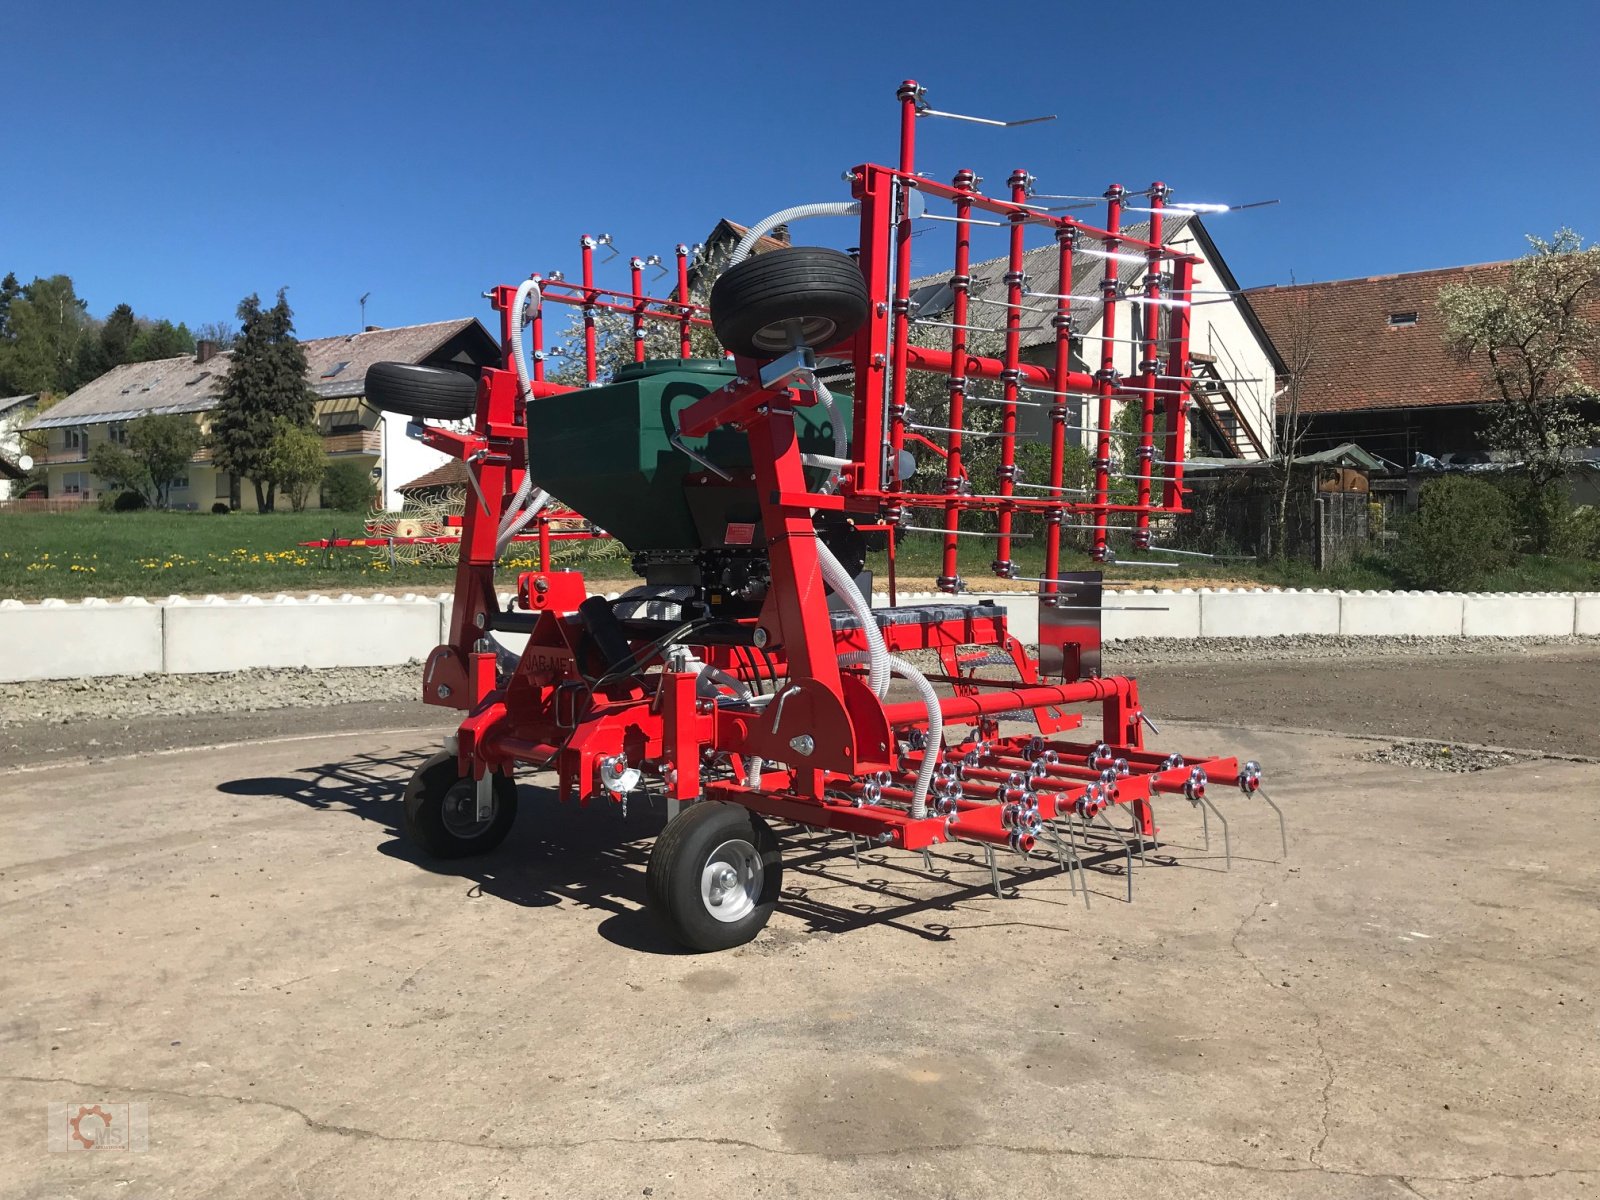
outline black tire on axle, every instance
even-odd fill
[[[669,936],[691,950],[704,952],[728,949],[751,941],[769,921],[781,890],[782,864],[779,843],[764,819],[741,806],[722,802],[701,801],[693,804],[669,822],[654,844],[647,867],[647,906]]]
[[[417,769],[405,790],[402,806],[403,829],[409,840],[430,856],[445,859],[485,854],[497,847],[510,832],[517,813],[517,792],[514,780],[498,771],[493,776],[493,802],[488,822],[476,820],[476,785],[472,779],[460,777],[456,754],[442,750]]]
[[[851,257],[836,250],[814,247],[790,247],[754,256],[724,272],[713,286],[708,304],[715,333],[725,348],[738,355],[767,359],[777,358],[791,350],[791,330],[797,322],[800,343],[816,350],[850,338],[867,319],[871,304],[859,265]]]
[[[421,419],[458,420],[472,417],[476,406],[477,383],[471,375],[452,369],[397,362],[379,362],[370,367],[366,376],[365,387],[368,400],[382,410]]]

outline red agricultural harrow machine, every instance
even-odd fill
[[[1182,511],[1191,303],[1199,260],[1162,242],[1168,189],[1107,190],[1103,227],[1043,205],[1027,172],[1014,171],[1001,198],[983,194],[970,170],[940,184],[915,172],[915,127],[937,113],[911,81],[902,85],[899,166],[862,164],[848,171],[849,199],[785,210],[749,230],[702,308],[692,303],[687,249],[679,246],[676,295],[646,296],[636,258],[628,293],[596,286],[593,237],[583,238],[581,280],[536,277],[491,291],[506,359],[480,375],[381,363],[368,374],[369,398],[418,418],[471,418],[470,430],[428,424],[421,437],[470,468],[450,636],[425,663],[424,700],[466,710],[457,734],[413,778],[404,797],[406,831],[424,850],[443,857],[488,851],[505,838],[515,816],[517,769],[553,769],[562,800],[623,802],[641,788],[666,799],[670,816],[647,865],[648,904],[676,940],[701,951],[740,945],[763,928],[780,894],[782,866],[774,823],[833,831],[872,845],[919,853],[952,841],[1020,854],[1047,857],[1090,895],[1083,867],[1096,848],[1117,850],[1131,866],[1158,839],[1154,803],[1174,796],[1222,819],[1208,788],[1260,796],[1261,768],[1232,758],[1147,751],[1136,681],[1099,675],[1099,578],[1061,574],[1063,529],[1086,529],[1096,559],[1107,560],[1113,530],[1148,548],[1152,519]],[[873,608],[861,578],[868,532],[927,530],[943,539],[942,589],[962,593],[957,542],[971,531],[995,540],[995,573],[1023,579],[1011,553],[1022,513],[1043,519],[1038,656],[1014,637],[1002,606],[966,601]],[[498,602],[494,568],[506,548],[552,503],[581,514],[625,543],[644,583],[616,599],[589,595],[577,571],[522,572],[510,607]],[[922,317],[912,299],[911,233],[924,221],[954,232],[949,320]],[[545,305],[575,305],[584,317],[586,387],[556,384],[545,377]],[[994,326],[981,323],[972,305],[971,239],[982,225],[1006,229],[1010,255]],[[856,251],[793,246],[746,257],[765,231],[816,216],[856,222]],[[1025,485],[1014,456],[1020,405],[1048,405],[1050,465],[1045,483]],[[972,479],[964,465],[965,411],[975,402],[999,406],[997,478]],[[600,381],[595,326],[607,311],[632,322],[636,362]],[[1113,405],[1138,407],[1130,500],[1113,500]],[[934,373],[949,390],[948,415],[940,426],[914,421],[906,390],[914,372]],[[1048,295],[1029,289],[1024,239],[1037,230],[1057,243],[1060,281]],[[1043,314],[1054,331],[1053,363],[1024,362],[1019,338],[1024,313]],[[1092,445],[1093,486],[1076,491],[1062,483],[1068,439]],[[657,322],[675,330],[681,358],[647,359],[646,331]],[[1086,251],[1106,268],[1093,295],[1073,291],[1073,267]],[[935,485],[918,487],[908,441],[932,447]],[[712,328],[729,358],[692,358],[695,329]],[[1098,317],[1098,370],[1078,369],[1089,316]],[[971,352],[968,333],[988,328],[1000,336],[998,356]],[[1149,215],[1146,239],[1121,232],[1129,206]],[[494,634],[527,634],[521,655],[507,656]],[[968,531],[963,518],[992,513],[991,529]],[[948,333],[946,346],[923,345],[927,328]],[[1115,264],[1141,268],[1136,287]]]

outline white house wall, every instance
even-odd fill
[[[379,428],[382,434],[380,460],[383,507],[392,511],[402,509],[404,497],[396,489],[450,461],[449,457],[406,435],[408,417],[384,411]]]

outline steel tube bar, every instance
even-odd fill
[[[636,305],[632,317],[632,330],[634,345],[634,362],[643,362],[646,356],[645,349],[644,302],[640,301]],[[636,296],[643,295],[643,260],[633,255],[630,259],[630,269],[631,285]]]
[[[1023,220],[1014,215],[1009,239],[1008,268],[1005,278],[1009,306],[1006,312],[1003,359],[1001,432],[1003,436],[998,474],[1000,495],[1008,502],[1014,492],[1016,469],[1017,398],[1019,385],[1020,342],[1025,228]],[[999,533],[995,561],[990,565],[995,574],[1003,578],[1015,573],[1016,568],[1011,556],[1011,537],[1015,512],[1007,505],[1001,508],[996,519]],[[1008,178],[1013,203],[1019,203],[1026,198],[1030,176],[1019,167]]]
[[[678,302],[680,306],[679,329],[680,357],[689,358],[692,353],[690,320],[692,312],[689,288],[689,247],[679,242],[675,248],[677,267]]]
[[[1057,229],[1058,253],[1058,284],[1060,292],[1053,321],[1056,333],[1054,382],[1057,391],[1065,393],[1070,374],[1071,334],[1071,315],[1065,296],[1071,295],[1075,232],[1069,228]],[[1049,478],[1056,495],[1064,493],[1065,445],[1068,413],[1065,394],[1056,397],[1049,414],[1051,422],[1051,450]],[[1045,515],[1046,538],[1044,576],[1048,581],[1041,590],[1045,595],[1057,593],[1064,508],[1058,506]]]
[[[1157,360],[1160,314],[1156,305],[1159,300],[1162,256],[1159,251],[1147,251],[1146,296],[1151,302],[1139,316],[1144,344],[1140,369],[1143,385],[1140,414],[1140,435],[1137,458],[1137,503],[1147,507],[1150,502],[1153,469],[1156,404],[1156,374],[1160,369]],[[1157,180],[1151,188],[1150,240],[1159,246],[1163,240],[1163,218],[1161,209],[1167,193],[1166,185]],[[1141,512],[1136,516],[1133,543],[1136,549],[1147,549],[1150,540],[1148,512]]]
[[[951,496],[959,495],[966,474],[962,463],[964,406],[967,383],[960,367],[967,359],[966,339],[970,282],[970,195],[977,178],[972,171],[964,169],[956,173],[954,185],[958,193],[956,201],[955,261],[952,285],[955,291],[952,314],[956,327],[952,329],[950,363],[948,373],[950,393],[949,418],[951,429],[947,430],[945,490]],[[956,591],[960,586],[958,530],[961,508],[951,503],[945,510],[945,536],[942,551],[941,575],[936,583],[940,590]]]
[[[597,382],[597,335],[595,315],[597,294],[595,290],[594,269],[594,249],[597,243],[593,237],[585,234],[581,240],[581,253],[582,271],[585,378],[586,384],[593,385]]]
[[[934,347],[913,346],[907,348],[907,361],[911,369],[948,373],[951,367],[952,357],[948,351]],[[961,373],[968,378],[999,379],[1006,368],[1000,360],[969,354],[964,362],[960,364]],[[1053,369],[1025,362],[1019,365],[1019,379],[1028,383],[1055,386]],[[1067,383],[1069,387],[1086,390],[1096,387],[1094,378],[1086,373],[1072,372]]]
[[[1102,344],[1101,366],[1096,383],[1098,399],[1097,424],[1101,431],[1097,441],[1094,469],[1095,503],[1102,506],[1109,503],[1111,440],[1104,431],[1111,429],[1113,418],[1112,401],[1115,370],[1114,343],[1107,341]],[[1118,277],[1113,265],[1108,263],[1104,269],[1102,285],[1102,332],[1108,337],[1115,337],[1116,305],[1118,294]],[[1107,190],[1107,231],[1111,236],[1103,241],[1106,248],[1114,251],[1118,244],[1116,235],[1120,228],[1122,198],[1125,191],[1120,184],[1114,184]],[[1106,562],[1110,553],[1107,532],[1104,528],[1095,528],[1091,550],[1092,558],[1098,562]]]
[[[889,479],[885,481],[885,491],[902,491],[899,463],[906,423],[907,349],[909,342],[913,221],[909,201],[909,189],[915,189],[919,182],[915,174],[915,150],[918,86],[913,79],[900,84],[896,97],[901,101],[901,121],[899,159],[898,213],[894,245],[895,267],[893,292],[890,298],[891,331],[890,378]]]
[[[1187,410],[1191,402],[1186,393],[1167,401],[1164,458],[1174,465],[1167,468],[1163,497],[1165,508],[1174,509],[1181,507],[1183,499],[1183,463],[1186,453]],[[1192,379],[1189,355],[1191,319],[1189,310],[1175,310],[1169,319],[1173,358],[1167,368],[1186,380]],[[1194,264],[1184,259],[1175,265],[1175,286],[1180,288],[1193,287]],[[1187,393],[1187,383],[1183,387]]]

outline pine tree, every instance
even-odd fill
[[[306,382],[306,357],[293,332],[292,313],[283,290],[279,290],[275,306],[264,310],[257,294],[243,299],[237,312],[242,328],[232,352],[230,366],[215,392],[220,402],[211,421],[210,442],[217,468],[253,481],[259,512],[274,510],[277,486],[270,452],[282,421],[308,428],[313,422],[315,396]]]
[[[105,368],[109,369],[132,360],[130,350],[138,329],[133,309],[129,304],[123,303],[116,306],[106,319],[100,334],[100,344]]]

